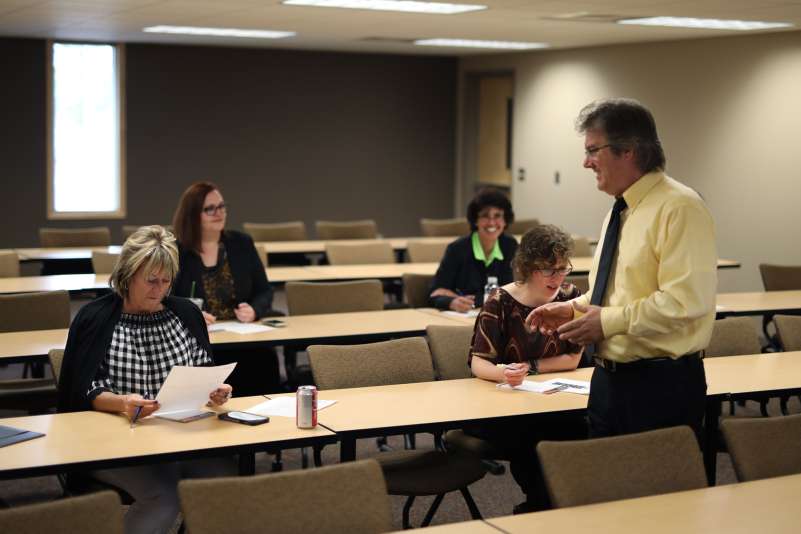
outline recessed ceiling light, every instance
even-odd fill
[[[468,4],[461,4],[417,1],[411,0],[285,0],[281,3],[285,5],[320,7],[355,9],[436,14],[454,14],[488,9],[486,5]]]
[[[547,48],[548,44],[544,43],[530,42],[518,42],[479,40],[453,39],[437,38],[435,39],[423,39],[414,41],[414,45],[429,46],[456,47],[502,49],[523,50]]]
[[[143,32],[152,33],[179,34],[192,35],[200,35],[224,37],[257,38],[275,39],[291,37],[297,34],[295,32],[285,31],[259,30],[254,30],[230,28],[214,28],[202,27],[180,26],[169,26],[163,25],[143,28]]]
[[[660,17],[655,17],[628,19],[617,20],[618,24],[691,28],[706,29],[733,30],[740,30],[742,31],[792,27],[794,24],[783,22],[770,22],[714,19],[658,16]]]

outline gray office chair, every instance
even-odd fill
[[[575,257],[590,257],[593,255],[591,246],[588,238],[584,237],[576,237],[572,240],[574,241],[574,246],[572,255]]]
[[[535,218],[530,219],[518,219],[512,222],[506,229],[506,233],[512,235],[521,235],[525,234],[528,230],[537,226],[540,224],[539,220]]]
[[[429,307],[429,295],[431,291],[431,284],[433,279],[433,275],[410,273],[403,273],[402,278],[404,301],[407,305],[413,308],[418,308]]]
[[[41,247],[79,247],[102,246],[109,246],[111,243],[110,231],[108,227],[95,227],[91,228],[70,229],[54,228],[39,228],[40,244]]]
[[[376,221],[369,219],[368,220],[346,221],[316,221],[315,225],[317,238],[321,240],[349,239],[375,239],[379,237]]]
[[[434,377],[432,359],[425,339],[417,337],[352,346],[314,345],[309,347],[309,356],[315,381],[321,390],[433,381]],[[486,470],[480,459],[470,454],[432,450],[404,450],[379,453],[375,458],[381,465],[386,479],[388,494],[408,496],[403,511],[403,528],[410,528],[409,512],[416,496],[437,495],[421,525],[428,526],[446,493],[457,490],[461,492],[474,519],[481,519],[480,513],[467,487],[485,475]]]
[[[390,242],[386,241],[378,241],[359,243],[338,243],[334,241],[325,243],[325,251],[330,265],[384,264],[390,264],[395,263],[395,255]]]
[[[92,250],[92,263],[93,269],[96,274],[110,274],[113,270],[119,258],[119,254],[101,251],[96,251]]]
[[[317,283],[313,282],[286,282],[285,289],[289,316],[330,313],[339,313],[363,311],[375,311],[384,309],[384,296],[381,282],[377,280],[361,280],[349,282]]]
[[[0,509],[0,532],[19,534],[39,534],[43,533],[56,534],[91,533],[123,534],[123,510],[117,495],[109,490],[88,495],[5,509]]]
[[[199,534],[279,532],[285,534],[303,534],[311,532],[373,534],[391,531],[391,507],[381,469],[375,460],[363,460],[314,469],[245,477],[183,480],[178,484],[182,510],[189,532]]]
[[[463,217],[457,218],[442,219],[420,218],[421,235],[428,237],[447,236],[463,236],[470,233],[470,226],[467,220]]]
[[[682,426],[634,434],[578,441],[542,441],[536,446],[552,505],[557,508],[590,504],[702,488],[708,486],[701,453],[694,433],[688,426]]]
[[[407,242],[407,254],[409,262],[420,263],[441,262],[448,244],[447,242],[432,242],[421,240],[409,239]]]
[[[20,267],[19,258],[15,251],[7,250],[9,251],[0,251],[0,277],[20,277]]]
[[[787,416],[763,418],[730,418],[722,421],[721,428],[737,477],[740,482],[800,473],[801,471],[801,414]]]
[[[300,241],[307,240],[308,236],[305,223],[302,221],[290,221],[292,222],[272,223],[243,223],[244,231],[250,235],[254,241]]]

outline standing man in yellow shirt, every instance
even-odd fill
[[[544,333],[558,331],[560,338],[587,346],[586,352],[596,366],[592,378],[588,410],[591,437],[616,435],[687,424],[700,436],[705,400],[706,384],[701,352],[710,341],[715,315],[717,253],[713,220],[704,202],[695,191],[664,174],[665,158],[652,114],[640,103],[629,99],[612,99],[595,102],[583,108],[577,120],[577,130],[585,135],[585,168],[594,170],[598,189],[614,197],[616,202],[604,222],[601,240],[594,258],[589,280],[590,292],[571,301],[547,304],[534,310],[526,320]]]

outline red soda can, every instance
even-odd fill
[[[317,387],[308,385],[298,387],[296,394],[296,426],[303,429],[314,428],[317,426]]]

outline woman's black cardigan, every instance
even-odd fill
[[[221,240],[224,244],[234,283],[236,303],[246,302],[252,306],[258,319],[270,314],[272,306],[273,292],[266,275],[265,268],[250,236],[240,232],[227,230],[222,233]],[[194,250],[187,249],[179,244],[179,261],[180,269],[173,286],[173,295],[189,297],[192,290],[192,282],[195,282],[194,297],[206,299],[202,278],[204,266],[200,257]]]
[[[71,324],[58,383],[58,412],[66,412],[91,410],[92,406],[86,395],[101,363],[108,351],[115,327],[121,317],[123,300],[115,293],[110,293],[87,304],[80,310]],[[212,358],[213,356],[206,324],[202,314],[192,302],[184,298],[169,296],[163,300],[164,306],[175,314]]]

